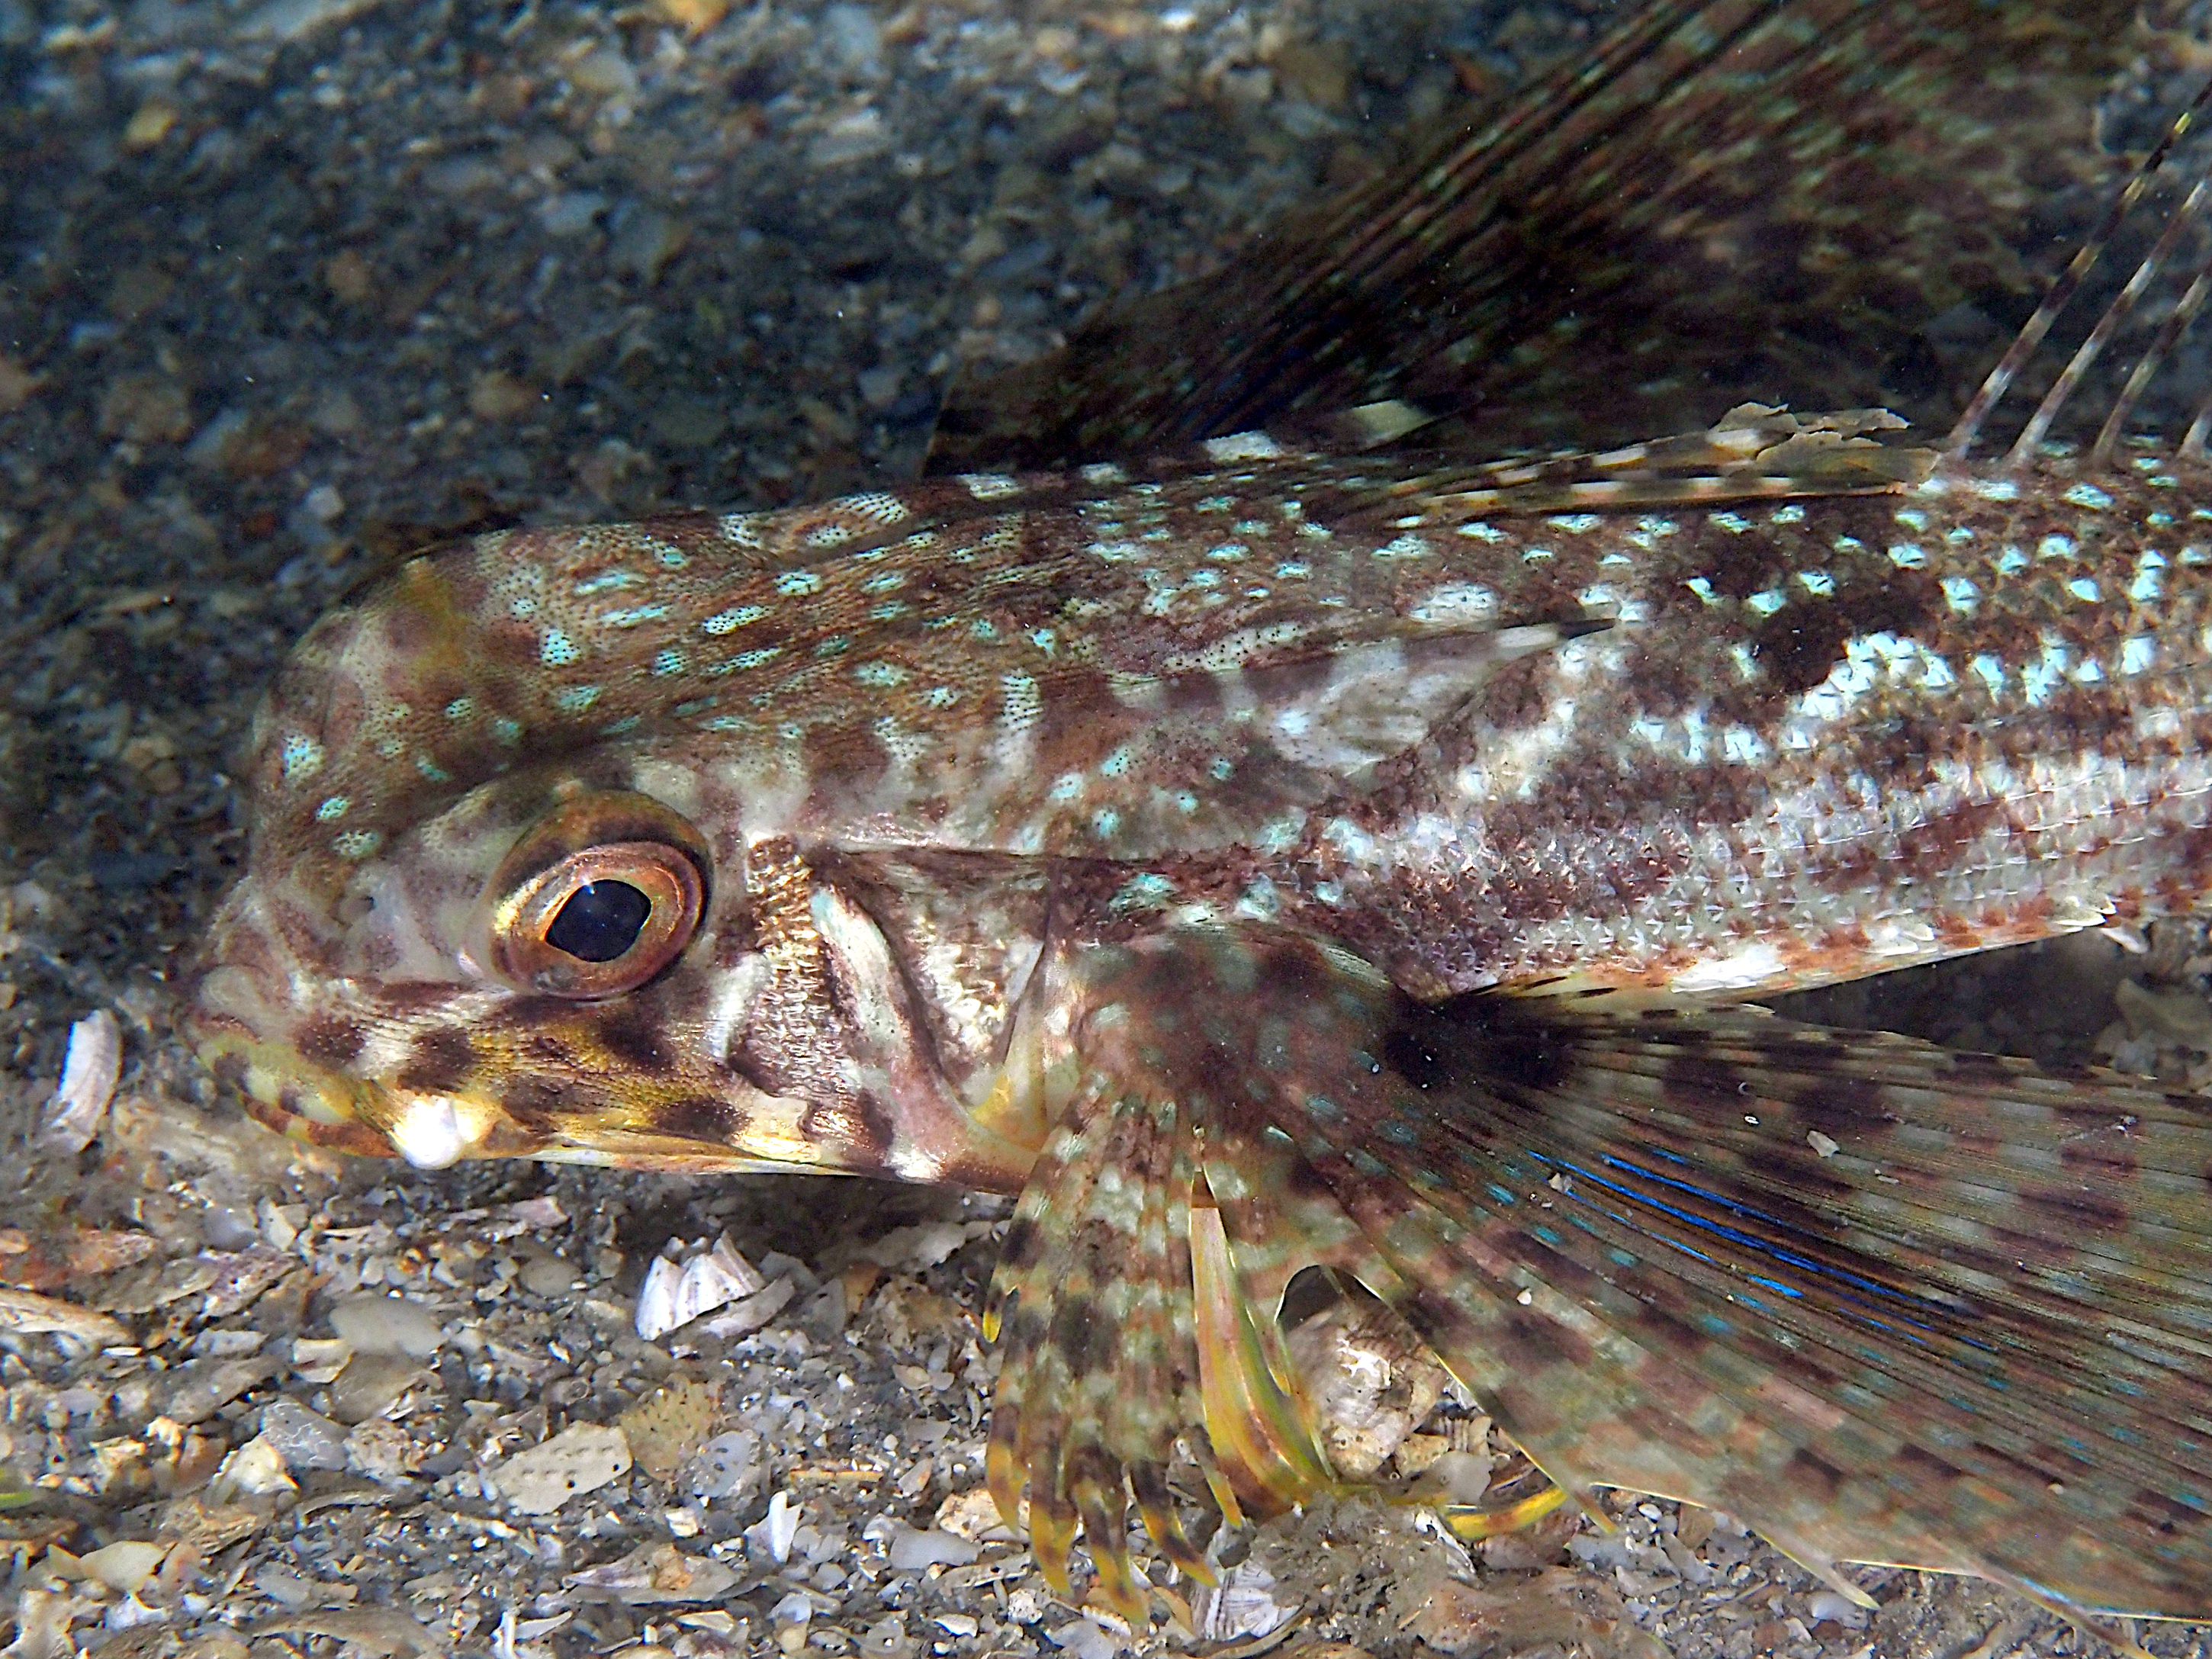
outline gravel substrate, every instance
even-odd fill
[[[255,697],[288,645],[343,590],[422,542],[480,526],[631,517],[678,505],[774,506],[911,477],[954,364],[1022,360],[1109,295],[1189,276],[1288,206],[1387,164],[1412,126],[1509,85],[1606,26],[1610,5],[1298,0],[1167,5],[951,0],[904,5],[534,0],[495,8],[352,0],[0,0],[0,1183],[21,1193],[0,1237],[0,1539],[16,1658],[445,1655],[1109,1654],[1124,1633],[1054,1600],[977,1492],[992,1374],[977,1323],[1003,1204],[854,1183],[708,1180],[493,1166],[432,1175],[316,1157],[265,1134],[220,1100],[173,1040],[172,978],[243,852],[234,769]],[[1351,1502],[1216,1540],[1229,1582],[1158,1642],[1309,1654],[1583,1650],[1684,1655],[1977,1656],[2083,1651],[2082,1639],[2002,1592],[1906,1572],[1861,1573],[1885,1605],[1871,1621],[1723,1519],[1626,1498],[1613,1538],[1553,1525],[1469,1553],[1412,1510]],[[1818,1015],[2053,1059],[2101,1056],[2203,1085],[2212,1050],[2202,936],[2178,928],[2139,955],[2083,939],[1825,994]],[[76,1022],[99,1009],[119,1023],[121,1088],[86,1150],[30,1141]],[[648,1342],[635,1320],[650,1266],[727,1239],[736,1300]],[[1450,1406],[1426,1438],[1486,1456],[1479,1427]],[[2161,1656],[2212,1651],[2204,1632],[2168,1626],[2146,1638]]]

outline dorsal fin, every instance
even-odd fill
[[[1053,357],[953,388],[932,452],[932,471],[1114,459],[1390,398],[1455,417],[1452,447],[1496,454],[1522,447],[1600,449],[1655,432],[1697,430],[1738,403],[1886,405],[1937,430],[1949,423],[1984,362],[1960,362],[1931,322],[1961,307],[2024,312],[2043,282],[2034,264],[2053,191],[2102,180],[2108,163],[2085,139],[2098,97],[2135,42],[2106,4],[2071,0],[2023,9],[1958,0],[1903,8],[1832,0],[1674,0],[1645,8],[1591,58],[1529,88],[1480,130],[1451,132],[1409,166],[1262,236],[1216,277],[1108,310]]]
[[[1962,459],[2023,369],[2033,359],[2050,329],[2067,308],[2173,154],[2212,105],[2212,79],[2207,79],[2126,179],[2096,228],[2078,245],[2066,266],[1980,386],[1946,440],[1947,453]],[[2167,211],[2160,234],[2067,361],[2008,452],[2007,464],[2017,466],[2033,458],[2105,349],[2136,308],[2212,199],[2212,171],[2202,170],[2181,204]],[[2202,304],[2212,263],[2209,257],[2191,287],[2172,307],[2100,428],[2092,453],[2095,462],[2108,460],[2126,418]]]

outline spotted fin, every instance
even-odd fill
[[[1575,1006],[1479,998],[1426,1008],[1313,945],[1262,935],[1187,933],[1084,956],[1087,998],[1076,1042],[1095,1070],[1143,1075],[1144,1156],[1102,1158],[1103,1124],[1078,1116],[1018,1224],[1012,1271],[1048,1304],[1009,1329],[1014,1462],[1049,1482],[1059,1439],[1153,1474],[1177,1431],[1201,1439],[1182,1313],[1189,1273],[1172,1232],[1194,1172],[1215,1203],[1247,1303],[1264,1315],[1299,1267],[1316,1262],[1353,1274],[1398,1307],[1498,1421],[1571,1495],[1617,1486],[1723,1507],[1843,1588],[1839,1562],[1875,1561],[1980,1575],[2073,1615],[2212,1616],[2212,1121],[2197,1102],[2100,1072],[2060,1073],[1894,1038],[1796,1026],[1750,1010],[1577,1012]],[[1100,1227],[1111,1186],[1132,1170],[1170,1181],[1170,1199],[1112,1193],[1124,1223]],[[1054,1183],[1088,1159],[1089,1203],[1065,1205]],[[1136,1266],[1142,1306],[1125,1315],[1104,1298]],[[1123,1326],[1174,1336],[1146,1336],[1115,1358]],[[1079,1402],[1054,1414],[1046,1380]]]
[[[2001,342],[1969,337],[1941,320],[2004,312],[2039,293],[2069,186],[2092,196],[2111,162],[2087,137],[2108,78],[2143,42],[2103,0],[2055,0],[2032,9],[1953,0],[1901,8],[1844,0],[1662,0],[1638,7],[1607,40],[1489,110],[1460,108],[1401,165],[1258,235],[1213,277],[1109,307],[1049,357],[955,385],[933,441],[930,470],[1080,464],[1395,398],[1458,420],[1457,452],[1610,446],[1652,431],[1689,430],[1737,401],[1887,404],[1932,429],[1947,425]]]

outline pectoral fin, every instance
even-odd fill
[[[1018,1204],[995,1280],[985,1330],[1005,1343],[986,1464],[989,1485],[1001,1513],[1012,1522],[1027,1496],[1032,1547],[1049,1585],[1068,1595],[1067,1555],[1079,1520],[1091,1543],[1103,1600],[1133,1621],[1145,1617],[1121,1542],[1128,1496],[1133,1492],[1163,1551],[1184,1571],[1203,1577],[1209,1571],[1176,1520],[1165,1481],[1178,1435],[1190,1434],[1195,1455],[1207,1462],[1194,1335],[1189,1242],[1190,1194],[1196,1176],[1187,1108],[1173,1097],[1146,1093],[1138,1081],[1095,1070],[1050,1137]]]
[[[1802,1028],[1751,1011],[1592,1012],[1494,998],[1421,1008],[1352,963],[1299,940],[1190,932],[1086,955],[1079,1050],[1150,1104],[1127,1154],[1080,1127],[1025,1202],[1010,1269],[1040,1302],[1007,1364],[1020,1429],[1003,1444],[1042,1492],[1072,1488],[1050,1443],[1075,1429],[1131,1468],[1157,1469],[1177,1432],[1203,1441],[1188,1256],[1188,1194],[1202,1178],[1249,1309],[1267,1318],[1288,1276],[1310,1261],[1352,1273],[1398,1307],[1502,1426],[1571,1495],[1617,1486],[1723,1507],[1838,1583],[1838,1561],[1877,1561],[1981,1575],[2087,1621],[2095,1613],[2212,1617],[2212,1121],[2197,1103],[2106,1073],[2057,1073],[1898,1038]],[[1127,1352],[1064,1314],[1080,1304],[1143,1336]],[[1078,1506],[1118,1542],[1096,1482]]]

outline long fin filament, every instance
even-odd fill
[[[2158,240],[2085,338],[2047,393],[2008,453],[2006,464],[2014,468],[2023,465],[2038,451],[2065,403],[2172,255],[2185,232],[2197,222],[2212,185],[2212,181],[2200,177],[2179,208],[2172,213]],[[2160,360],[2156,346],[2139,362],[2115,413],[2129,401],[2128,392],[2137,391],[2137,375],[2145,386]],[[2207,82],[2206,92],[2212,93],[2212,82]]]
[[[2208,79],[2134,171],[2097,226],[2078,247],[2070,260],[1961,414],[1944,443],[1945,454],[1954,461],[1964,459],[1987,419],[2040,345],[2058,316],[2064,311],[2176,146],[2185,138],[2212,96],[2212,79]],[[2063,377],[2053,391],[2061,402],[2073,383]],[[2016,444],[2008,459],[2016,464],[2027,453]],[[2069,364],[2076,377],[2089,366],[2084,360],[2077,371]]]
[[[2127,419],[2159,369],[2166,362],[2212,292],[2212,260],[2207,260],[2161,324],[2157,336],[2135,367],[2098,433],[2089,457],[2093,470],[2108,465],[2121,437]]]

